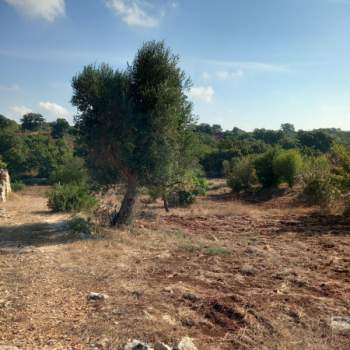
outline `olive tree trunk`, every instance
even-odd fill
[[[116,212],[112,215],[111,222],[111,226],[120,225],[127,225],[131,223],[133,218],[133,214],[134,208],[138,194],[137,187],[137,179],[133,176],[129,176],[127,184],[127,189],[122,202],[121,206],[118,212]]]

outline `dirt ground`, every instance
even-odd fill
[[[293,193],[253,203],[232,199],[220,182],[215,182],[208,196],[200,199],[189,209],[175,209],[166,215],[159,203],[154,204],[140,203],[135,224],[127,230],[105,230],[102,237],[87,240],[69,229],[70,215],[50,213],[46,206],[45,188],[33,187],[13,195],[11,199],[0,207],[0,345],[14,345],[21,349],[122,349],[126,340],[135,338],[153,344],[159,340],[173,346],[184,336],[190,336],[199,350],[256,349],[350,349],[350,336],[333,331],[329,325],[332,316],[350,316],[350,221],[337,217],[327,217],[295,203]],[[109,295],[108,299],[100,301],[87,301],[88,292],[100,292]]]

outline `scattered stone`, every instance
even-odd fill
[[[172,348],[165,344],[161,342],[157,342],[154,347],[154,350],[172,350]]]
[[[163,320],[169,324],[173,326],[177,325],[177,321],[170,316],[171,315],[164,314],[162,317]]]
[[[131,341],[130,341],[125,345],[124,350],[152,350],[154,349],[150,347],[146,344],[141,342],[142,341],[137,340],[133,340]]]
[[[174,290],[170,287],[167,287],[163,288],[163,291],[169,293],[170,294],[174,294]]]
[[[187,292],[189,293],[184,293],[183,296],[183,298],[191,301],[194,302],[198,301],[200,298],[196,295],[192,293]]]
[[[253,266],[246,264],[245,265],[244,264],[240,270],[241,274],[248,276],[252,276],[256,275],[257,271]]]
[[[198,350],[197,348],[192,341],[192,339],[188,337],[183,337],[175,349],[176,350]]]
[[[105,294],[102,293],[90,292],[87,297],[88,300],[92,301],[92,300],[96,301],[97,300],[104,300],[108,298],[109,298],[109,296]]]
[[[333,316],[331,319],[330,326],[333,330],[342,333],[350,333],[350,317],[340,316]]]
[[[0,345],[0,350],[20,350],[18,347],[14,346],[4,345]]]

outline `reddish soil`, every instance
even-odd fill
[[[135,225],[127,230],[101,230],[98,239],[81,240],[80,235],[71,231],[67,222],[70,216],[51,214],[47,209],[44,189],[32,188],[14,196],[3,206],[7,213],[0,218],[0,345],[15,345],[22,349],[122,349],[128,338],[136,338],[152,344],[159,340],[174,346],[182,336],[189,335],[200,350],[259,349],[350,349],[350,335],[336,333],[329,325],[332,316],[350,316],[350,220],[339,217],[319,215],[316,208],[307,208],[297,204],[295,193],[290,192],[255,203],[232,199],[220,182],[215,184],[208,197],[199,199],[190,209],[174,209],[167,215],[159,204],[140,204]],[[110,297],[103,301],[87,301],[87,294],[92,291],[105,293]]]

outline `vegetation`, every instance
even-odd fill
[[[233,190],[231,191],[238,193],[242,191],[248,191],[252,190],[254,186],[258,183],[254,162],[254,158],[250,156],[247,156],[239,160],[233,159],[230,161],[224,161],[224,168],[228,186]]]
[[[284,182],[288,183],[289,187],[293,187],[297,179],[297,178],[301,171],[303,164],[303,160],[299,152],[293,148],[289,150],[285,150],[278,152],[275,156],[273,160],[273,172],[274,176],[277,180],[280,183]]]
[[[91,209],[96,206],[97,202],[95,196],[91,195],[85,185],[71,184],[64,184],[66,185],[56,184],[48,194],[48,204],[49,208],[56,212],[74,212]]]
[[[133,62],[125,71],[115,70],[104,63],[98,67],[93,65],[87,66],[74,78],[72,83],[74,92],[72,102],[80,112],[76,120],[76,126],[81,142],[87,150],[87,161],[96,179],[102,184],[114,184],[122,180],[126,185],[126,192],[120,210],[113,215],[111,221],[112,225],[130,223],[139,187],[167,186],[176,180],[178,171],[183,169],[181,163],[184,150],[191,145],[191,137],[192,107],[185,93],[189,87],[189,81],[178,66],[178,58],[161,42],[147,42],[138,52]]]

